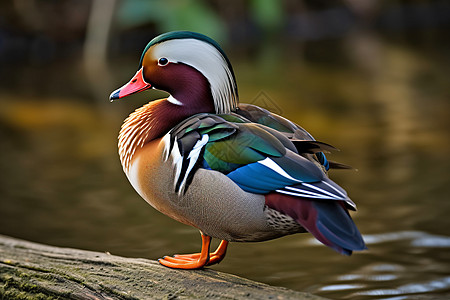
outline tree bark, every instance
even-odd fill
[[[0,235],[0,299],[154,299],[197,299],[201,298],[224,299],[324,299],[317,296],[284,288],[271,286],[209,269],[189,271],[169,269],[152,260],[121,257],[104,253],[49,246],[16,239]]]

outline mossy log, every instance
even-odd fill
[[[197,270],[191,271],[169,269],[152,260],[121,257],[104,253],[49,246],[21,240],[0,235],[0,299],[158,299],[200,299],[204,298],[223,299],[324,299],[313,295],[278,287],[274,287],[210,269]]]

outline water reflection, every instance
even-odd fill
[[[424,282],[412,283],[400,286],[394,289],[386,289],[372,290],[356,293],[355,295],[379,296],[398,295],[419,294],[437,291],[442,290],[447,290],[450,286],[450,277],[444,277],[432,281]],[[395,297],[394,299],[406,299],[406,296],[402,297]],[[392,299],[394,298],[377,298],[380,299]]]
[[[402,232],[395,232],[383,234],[371,235],[365,235],[365,240],[367,244],[373,244],[382,243],[394,241],[410,240],[411,246],[418,247],[450,247],[450,237],[441,236],[428,234],[428,233],[417,231],[404,231]]]
[[[407,299],[418,294],[424,296],[442,292],[448,293],[450,286],[450,278],[448,274],[449,264],[440,261],[439,256],[433,259],[432,250],[425,250],[419,248],[435,248],[450,247],[450,237],[432,235],[425,232],[412,231],[370,235],[365,235],[365,239],[370,248],[380,245],[384,249],[393,248],[391,244],[406,243],[407,246],[399,247],[396,251],[403,251],[401,261],[396,261],[380,263],[371,263],[349,273],[337,276],[334,282],[318,288],[318,293],[335,295],[339,292],[342,298],[355,299]],[[383,259],[384,255],[380,255],[372,261]],[[384,297],[393,295],[397,297]]]

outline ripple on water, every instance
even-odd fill
[[[377,244],[386,242],[406,240],[411,240],[411,245],[415,247],[425,247],[446,248],[450,248],[450,237],[445,236],[433,235],[425,232],[419,231],[401,231],[399,232],[386,233],[380,234],[368,235],[364,235],[364,239],[367,244]]]
[[[382,289],[377,289],[359,292],[358,292],[353,295],[358,296],[364,295],[367,296],[375,296],[398,295],[419,294],[425,293],[434,292],[450,288],[450,276],[423,282],[411,283],[400,286],[396,288]],[[393,299],[391,298],[384,298],[387,299]]]
[[[355,270],[337,276],[327,284],[317,289],[318,293],[329,294],[336,291],[343,298],[396,300],[411,299],[418,299],[417,297],[430,297],[437,294],[441,295],[450,289],[450,277],[445,271],[447,267],[435,257],[436,251],[442,252],[441,248],[450,248],[450,237],[435,235],[419,231],[402,231],[396,232],[368,235],[364,236],[366,243],[373,246],[371,252],[364,253],[368,260],[366,264]],[[383,252],[385,248],[385,243],[400,243],[393,256]],[[413,249],[422,250],[418,252]],[[396,259],[401,256],[401,260]]]

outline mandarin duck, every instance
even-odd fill
[[[344,165],[328,161],[323,152],[335,149],[330,145],[317,141],[299,125],[255,105],[239,104],[237,86],[233,70],[229,60],[217,42],[202,34],[185,31],[178,31],[163,34],[151,40],[142,53],[137,73],[128,83],[111,93],[110,101],[149,89],[157,89],[169,93],[167,98],[149,102],[129,115],[121,127],[118,144],[121,164],[128,179],[138,194],[157,210],[178,221],[199,229],[202,239],[201,253],[167,256],[158,260],[162,265],[173,268],[194,269],[218,263],[223,259],[229,242],[252,242],[268,240],[295,233],[309,232],[320,242],[345,255],[350,255],[352,251],[366,249],[365,244],[347,210],[357,210],[353,201],[348,197],[346,191],[328,178],[327,172],[330,167],[340,168]],[[213,237],[221,240],[217,250],[210,253],[210,244]]]

